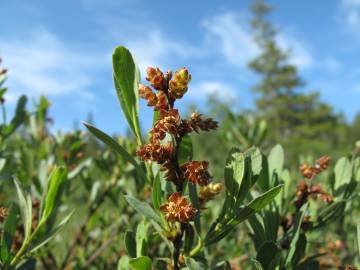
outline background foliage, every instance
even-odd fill
[[[305,85],[294,66],[288,62],[290,51],[281,50],[276,42],[276,31],[266,17],[272,8],[259,1],[252,6],[254,36],[262,52],[249,63],[249,68],[258,74],[259,80],[253,89],[257,96],[256,108],[252,111],[237,111],[209,96],[209,113],[219,121],[220,127],[216,132],[191,135],[184,149],[186,158],[205,159],[210,161],[214,182],[223,182],[225,187],[223,192],[206,204],[206,209],[201,212],[201,222],[197,219],[188,227],[183,240],[183,258],[182,265],[183,269],[332,269],[347,265],[359,265],[360,213],[359,187],[360,175],[360,113],[351,124],[320,99],[319,93],[302,91]],[[3,117],[0,129],[0,191],[1,269],[152,269],[172,269],[170,233],[176,233],[177,227],[169,227],[158,210],[172,189],[153,166],[139,161],[135,156],[135,151],[148,137],[139,124],[137,86],[141,77],[130,52],[119,46],[113,53],[114,83],[121,106],[132,134],[124,137],[106,135],[90,123],[85,124],[89,131],[50,132],[51,119],[48,113],[50,101],[40,96],[30,110],[25,96],[19,98],[13,118],[7,119],[6,101],[2,98],[6,91],[6,71],[0,73],[0,95]],[[334,199],[328,204],[312,197],[298,209],[294,203],[297,198],[298,185],[303,177],[298,170],[299,165],[305,163],[314,164],[316,159],[324,154],[334,158],[330,167],[312,180],[314,184],[320,184]],[[186,190],[196,206],[196,193],[189,184]]]

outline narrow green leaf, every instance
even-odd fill
[[[185,263],[188,269],[191,270],[203,270],[207,269],[202,263],[195,260],[194,258],[186,257],[185,259]]]
[[[3,132],[4,133],[4,137],[10,136],[24,121],[26,117],[26,109],[27,97],[24,95],[18,99],[18,100],[14,116],[9,125],[6,126]]]
[[[262,267],[265,269],[269,269],[269,267],[274,260],[275,260],[277,255],[280,251],[279,247],[277,246],[275,242],[269,241],[271,242],[265,242],[260,248],[257,254],[256,259],[257,261],[261,263]]]
[[[263,208],[277,196],[283,187],[283,185],[279,185],[269,190],[253,200],[247,205],[250,208],[256,211],[258,211]]]
[[[295,218],[294,226],[294,230],[292,235],[292,239],[290,245],[289,251],[286,258],[285,265],[287,267],[289,267],[293,258],[293,257],[295,254],[296,248],[298,243],[300,232],[302,222],[305,216],[308,205],[309,204],[304,204],[306,205],[303,205],[299,212],[297,214]]]
[[[146,256],[140,256],[142,257],[134,258],[129,260],[129,263],[133,270],[151,270],[152,268],[152,263],[150,258]]]
[[[357,224],[357,242],[358,248],[359,258],[360,256],[360,224]]]
[[[69,221],[75,212],[74,209],[73,211],[63,218],[61,222],[56,225],[44,238],[39,241],[39,243],[35,244],[33,248],[29,251],[29,253],[33,253],[42,247],[46,244],[58,234],[65,226]]]
[[[139,213],[151,220],[153,220],[158,223],[161,224],[161,220],[159,216],[156,213],[147,203],[140,201],[134,197],[130,195],[125,195],[125,198],[130,205]]]
[[[190,200],[192,204],[198,211],[195,216],[194,222],[196,229],[196,230],[199,235],[201,234],[201,230],[200,213],[201,213],[200,204],[197,192],[197,190],[196,186],[189,183],[188,185],[189,191]]]
[[[122,256],[119,261],[118,260],[117,270],[129,270],[129,260],[128,256],[124,255],[126,256]]]
[[[137,253],[136,250],[137,250],[136,245],[136,241],[134,232],[129,230],[125,232],[125,247],[128,254],[130,258],[135,258]]]
[[[45,199],[43,209],[41,216],[40,224],[44,223],[52,213],[56,206],[61,196],[63,185],[65,182],[67,178],[67,172],[66,168],[62,167],[55,169],[50,176],[48,182],[48,187],[44,197]]]
[[[264,269],[261,264],[260,262],[255,259],[252,259],[252,264],[254,268],[254,270],[264,270]]]
[[[240,151],[238,148],[233,148],[229,151],[225,166],[224,174],[225,182],[225,186],[227,190],[227,191],[232,197],[236,196],[238,192],[243,179],[245,167],[245,160],[244,156]]]
[[[139,126],[138,113],[138,85],[140,81],[140,73],[132,55],[129,50],[124,47],[120,46],[115,49],[112,57],[113,65],[113,74],[114,82],[116,90],[121,107],[130,127],[134,133],[137,138],[141,138]]]
[[[18,212],[16,207],[13,206],[9,208],[7,217],[6,218],[4,223],[2,239],[1,240],[1,260],[4,264],[5,263],[9,262],[11,258],[11,248],[13,239],[17,226],[17,214]]]
[[[276,145],[276,146],[272,148],[268,157],[269,170],[269,174],[271,178],[273,174],[275,172],[278,174],[280,174],[282,170],[284,162],[284,152],[282,146],[279,144]]]
[[[154,179],[153,184],[152,195],[152,199],[153,205],[155,209],[159,209],[162,202],[162,193],[161,184],[160,173],[157,173],[157,174]]]
[[[147,183],[149,183],[148,179],[140,165],[137,162],[126,150],[111,137],[105,133],[98,129],[92,125],[87,123],[84,123],[84,124],[88,130],[100,140],[108,146],[113,150],[120,154],[121,156],[133,165],[141,178]]]
[[[136,257],[144,256],[147,255],[147,247],[148,249],[147,242],[147,230],[148,228],[144,220],[137,226],[136,239],[136,252],[137,256]]]
[[[348,184],[351,180],[352,173],[352,169],[351,165],[349,161],[346,157],[341,157],[337,162],[334,169],[335,173],[335,177],[334,190],[338,190],[337,189],[345,184]]]
[[[16,188],[19,201],[19,205],[20,211],[24,226],[24,242],[27,241],[30,236],[32,224],[32,204],[30,196],[25,197],[17,181],[15,179],[14,181]]]
[[[187,136],[184,136],[180,144],[178,158],[179,163],[181,164],[187,162],[191,160],[193,156],[193,146],[191,137],[189,135],[185,135]]]

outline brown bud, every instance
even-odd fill
[[[148,104],[146,105],[150,106],[154,106],[157,105],[158,101],[157,95],[154,93],[152,91],[150,87],[140,84],[138,89],[139,93],[139,96],[147,100]]]
[[[147,73],[146,81],[147,79],[153,87],[157,90],[159,90],[163,89],[164,81],[164,76],[160,69],[158,68],[148,67],[146,71]]]
[[[223,184],[219,183],[210,183],[202,188],[199,193],[199,199],[204,203],[208,201],[213,199],[214,197],[220,193],[223,188]]]
[[[197,211],[195,208],[193,208],[190,202],[178,192],[175,192],[177,193],[173,193],[168,199],[168,202],[160,206],[160,210],[164,213],[167,220],[171,222],[177,221],[178,222],[182,223],[186,223],[193,219]]]

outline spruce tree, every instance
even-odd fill
[[[293,152],[300,150],[305,154],[316,154],[327,151],[335,144],[339,142],[338,130],[344,123],[340,117],[334,113],[331,106],[319,100],[319,93],[315,92],[305,93],[303,90],[304,82],[298,73],[297,67],[290,62],[290,50],[285,51],[277,45],[277,31],[268,20],[267,17],[271,11],[271,7],[262,1],[256,0],[251,7],[253,15],[251,22],[255,42],[260,49],[260,54],[253,59],[249,64],[249,68],[259,76],[260,80],[252,89],[257,95],[256,103],[258,114],[268,122],[269,132],[269,138],[272,143],[279,142],[286,145]]]

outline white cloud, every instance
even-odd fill
[[[220,99],[226,101],[233,101],[237,98],[236,91],[231,85],[220,81],[208,81],[204,82],[200,82],[189,88],[192,90],[187,93],[186,97],[190,99],[200,99],[204,100],[209,96],[215,96]]]
[[[340,13],[340,15],[342,19],[350,28],[350,29],[358,31],[360,28],[360,0],[342,0],[341,3],[341,7],[342,13]]]
[[[256,56],[259,52],[258,47],[254,43],[250,33],[245,27],[246,23],[241,23],[240,18],[240,14],[231,12],[228,12],[223,14],[214,16],[203,21],[203,25],[208,32],[208,38],[207,43],[215,49],[219,46],[222,53],[227,61],[231,64],[242,67],[246,66],[250,59]]]
[[[233,12],[228,12],[206,19],[203,23],[209,34],[208,43],[212,43],[215,47],[220,46],[220,49],[228,63],[241,67],[245,67],[250,60],[260,53],[260,50],[253,38],[251,31],[247,26],[248,22],[243,19],[241,14]],[[308,47],[299,39],[292,35],[280,33],[277,39],[280,48],[284,50],[292,49],[291,50],[290,62],[302,68],[308,68],[313,66],[313,57]]]
[[[67,95],[71,93],[77,93],[91,100],[91,93],[84,89],[91,85],[93,80],[89,70],[93,71],[94,66],[100,67],[106,58],[102,55],[95,53],[86,52],[66,46],[58,37],[46,30],[35,31],[28,39],[24,38],[20,40],[4,40],[0,42],[1,55],[3,55],[4,65],[9,71],[8,85],[10,90],[7,99],[11,101],[21,94],[25,94],[29,96],[35,96],[42,94],[49,96],[60,96]]]
[[[160,30],[155,29],[146,36],[142,36],[141,39],[131,39],[126,45],[133,53],[138,63],[140,70],[143,71],[149,66],[157,66],[165,70],[168,68],[171,61],[171,59],[176,60],[177,58],[186,59],[190,57],[199,56],[201,55],[201,49],[189,45],[182,42],[170,39],[162,34]]]
[[[306,46],[304,42],[297,38],[291,35],[287,34],[280,33],[278,36],[277,40],[280,48],[284,50],[289,50],[290,48],[290,54],[289,61],[300,68],[308,68],[312,67],[314,63],[313,56],[310,51],[310,49]]]

